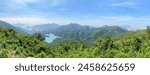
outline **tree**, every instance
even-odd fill
[[[2,50],[2,52],[0,54],[0,58],[8,58],[9,57],[8,54],[9,54],[8,50],[4,50],[6,49]]]
[[[44,35],[43,37],[41,33],[34,33],[32,36],[40,40],[40,41],[44,41],[45,39]]]
[[[113,47],[113,41],[109,36],[107,37],[103,39],[104,38],[98,38],[100,39],[96,40],[95,45],[96,46],[101,50],[106,50]]]
[[[147,33],[146,38],[150,39],[150,26],[147,26],[146,35]]]
[[[36,58],[46,58],[46,56],[45,52],[42,51],[41,53],[37,54]]]
[[[147,26],[147,33],[150,34],[150,26]]]

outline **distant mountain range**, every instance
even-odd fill
[[[58,27],[59,27],[59,25],[54,23],[50,24],[46,24],[36,25],[31,26],[24,24],[15,24],[13,25],[21,29],[29,34],[34,34],[32,33],[41,32],[39,33],[45,32],[45,31],[54,29]]]
[[[59,24],[51,23],[53,24],[49,24],[37,25],[33,26],[32,29],[36,29],[38,32],[42,32],[43,31],[55,29],[61,26],[57,25]]]
[[[108,36],[113,37],[111,38],[115,38],[119,37],[122,33],[125,33],[129,31],[118,26],[105,26],[97,28],[86,26],[79,25],[79,24],[72,23],[68,25],[61,26],[53,30],[50,30],[48,31],[58,36],[65,38],[72,38],[76,40],[85,41],[92,41],[100,37],[103,37],[101,38]]]
[[[108,36],[112,37],[113,38],[119,37],[121,33],[122,34],[127,32],[129,31],[118,26],[108,26],[106,25],[102,27],[94,27],[84,26],[79,24],[73,23],[67,24],[69,25],[64,25],[62,26],[54,23],[50,24],[46,24],[40,25],[29,26],[21,24],[14,25],[14,26],[6,22],[2,21],[0,21],[0,26],[4,26],[5,27],[14,29],[19,32],[21,33],[25,33],[32,34],[38,32],[42,33],[43,34],[47,34],[51,33],[55,35],[59,36],[63,38],[69,39],[73,39],[81,41],[92,41],[100,37],[103,37],[101,38]]]
[[[0,19],[0,27],[5,27],[11,29],[13,29],[22,34],[26,34],[26,32],[10,24],[4,21],[1,21]]]

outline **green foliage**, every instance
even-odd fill
[[[147,26],[147,33],[150,34],[150,26]]]
[[[0,58],[8,58],[8,50],[2,50],[2,52],[0,54]]]
[[[37,33],[31,36],[29,35],[24,35],[18,34],[15,30],[11,29],[3,28],[5,27],[0,27],[0,58],[18,58],[22,57],[25,58],[29,57],[42,58],[150,58],[150,41],[149,34],[150,36],[149,29],[141,31],[130,32],[123,37],[118,39],[114,39],[110,37],[112,36],[103,37],[99,37],[94,43],[94,45],[88,45],[78,40],[79,41],[72,39],[65,39],[55,43],[49,45],[43,42],[43,38],[41,34],[39,33]]]
[[[27,33],[18,28],[4,21],[1,21],[0,19],[0,27],[5,27],[9,29],[13,29],[17,31],[17,32],[22,34],[26,34]]]
[[[41,33],[34,33],[32,36],[40,40],[40,41],[44,41],[45,40],[44,35],[43,37]]]
[[[107,26],[96,28],[87,26],[83,26],[76,24],[69,24],[71,25],[62,26],[52,31],[51,32],[56,35],[62,37],[62,38],[73,39],[83,42],[90,43],[93,41],[94,41],[100,37],[103,38],[107,36],[110,36],[112,38],[116,38],[121,37],[119,36],[123,33],[129,32],[127,30],[123,29],[118,26]]]
[[[45,58],[46,56],[45,52],[42,51],[42,52],[37,55],[36,57],[39,58]]]

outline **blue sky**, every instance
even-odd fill
[[[36,24],[50,23],[67,24],[73,22],[73,23],[77,23],[87,25],[99,26],[106,25],[131,25],[139,27],[143,26],[150,25],[150,0],[0,0],[0,19],[11,23],[17,23]]]

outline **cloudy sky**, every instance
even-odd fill
[[[0,19],[11,23],[19,23],[34,24],[53,23],[64,24],[73,23],[77,23],[87,25],[101,26],[104,25],[124,25],[143,26],[150,25],[150,0],[0,0]]]

